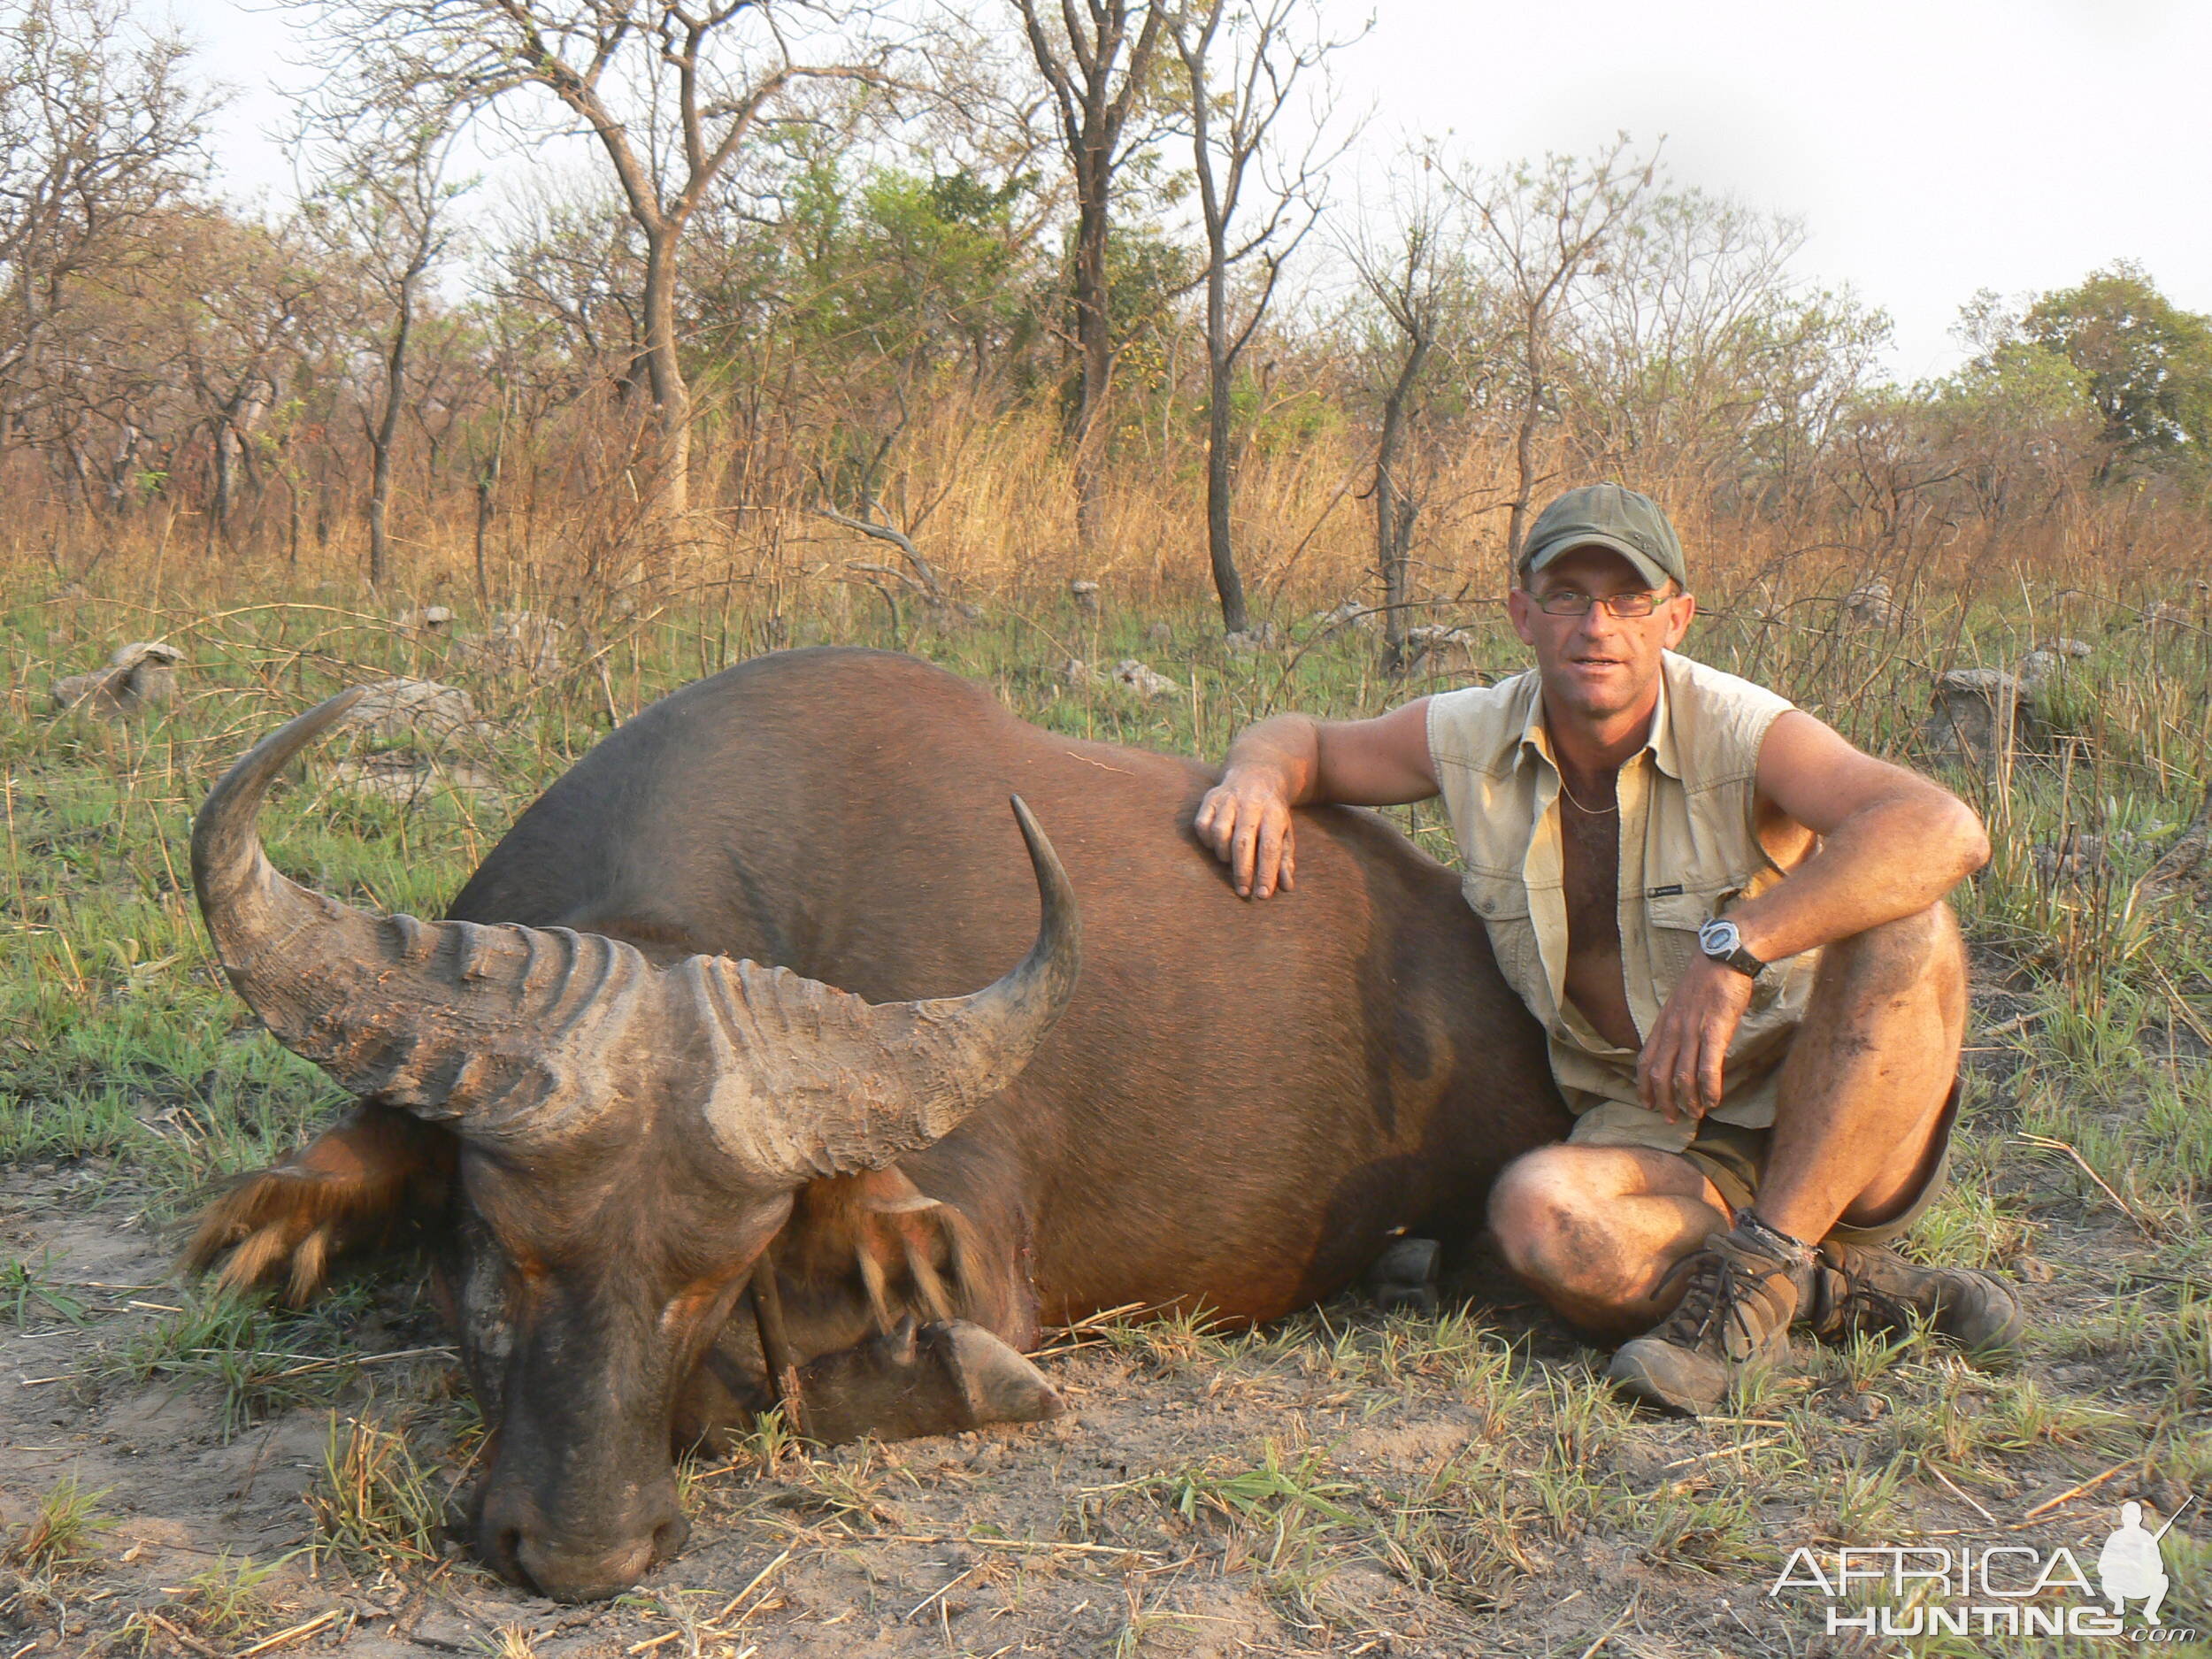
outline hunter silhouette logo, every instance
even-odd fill
[[[2116,1616],[2124,1616],[2128,1600],[2142,1600],[2141,1614],[2149,1625],[2160,1625],[2159,1609],[2170,1587],[2159,1542],[2194,1500],[2193,1493],[2154,1534],[2141,1525],[2141,1505],[2131,1500],[2121,1509],[2122,1525],[2106,1540],[2098,1556],[2098,1574],[2102,1593]]]

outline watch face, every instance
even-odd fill
[[[1734,923],[1723,919],[1714,919],[1704,924],[1699,931],[1699,941],[1703,951],[1709,956],[1724,957],[1732,954],[1739,948],[1740,941],[1740,931]]]

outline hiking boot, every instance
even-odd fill
[[[1819,1246],[1807,1320],[1816,1335],[1832,1340],[1855,1333],[1890,1335],[1908,1333],[1920,1321],[1980,1358],[1997,1357],[2015,1349],[2026,1319],[2015,1291],[1994,1276],[1970,1270],[1920,1266],[1882,1247],[1831,1241]]]
[[[1686,1263],[1687,1284],[1673,1312],[1653,1331],[1622,1346],[1614,1356],[1607,1374],[1626,1394],[1679,1414],[1697,1415],[1724,1403],[1739,1372],[1750,1362],[1780,1360],[1789,1352],[1788,1330],[1802,1308],[1809,1304],[1814,1257],[1811,1248],[1770,1228],[1747,1211],[1729,1233],[1713,1234]]]

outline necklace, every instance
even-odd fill
[[[1617,801],[1612,805],[1595,809],[1586,806],[1575,796],[1568,786],[1563,771],[1557,772],[1562,795],[1579,811],[1587,816],[1604,816],[1617,813],[1619,810]]]

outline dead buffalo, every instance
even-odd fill
[[[1565,1129],[1536,1027],[1499,977],[1454,877],[1372,815],[1329,808],[1303,819],[1297,891],[1261,906],[1240,902],[1189,827],[1213,772],[1192,762],[1054,734],[1016,719],[976,685],[898,655],[829,648],[759,657],[667,696],[602,742],[522,816],[438,923],[373,917],[294,886],[267,865],[252,824],[271,779],[345,710],[336,698],[266,739],[219,785],[196,824],[193,865],[204,912],[231,981],[279,1038],[365,1098],[349,1118],[275,1168],[244,1179],[207,1213],[188,1259],[309,1294],[333,1256],[419,1222],[433,1244],[439,1291],[494,1436],[475,1517],[476,1547],[501,1571],[567,1600],[616,1594],[682,1542],[671,1456],[784,1399],[818,1436],[929,1432],[1052,1415],[1059,1402],[1025,1358],[1041,1325],[1134,1303],[1263,1321],[1339,1290],[1401,1232],[1464,1235],[1503,1164]],[[1035,897],[1007,796],[1030,803],[1067,864],[1025,819]]]

